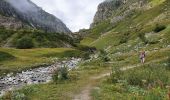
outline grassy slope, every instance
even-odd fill
[[[98,24],[98,25],[91,29],[86,31],[87,35],[81,42],[80,40],[80,44],[83,45],[90,46],[90,44],[94,41],[102,34],[106,32],[111,29],[111,26],[109,22],[108,21],[104,21],[104,22]]]
[[[168,99],[168,88],[165,87],[170,84],[170,72],[168,64],[169,60],[167,58],[170,54],[170,49],[161,49],[163,50],[153,51],[149,53],[148,54],[146,58],[146,63],[148,63],[148,65],[142,65],[138,68],[136,68],[122,72],[120,71],[116,72],[113,76],[106,78],[103,81],[102,79],[97,87],[101,89],[93,89],[92,93],[93,99],[94,100],[118,100],[116,99],[123,100],[131,100],[135,99],[140,100],[164,100]],[[125,66],[135,65],[140,62],[137,57],[139,56],[135,54],[135,56],[134,57],[134,53],[125,53],[115,57],[118,58],[114,60],[115,64],[112,64],[113,68],[113,71],[115,71],[115,68]],[[118,82],[113,79],[117,79],[117,78],[121,81],[119,82]],[[155,60],[157,60],[155,59],[160,60],[157,62],[151,62]],[[146,80],[146,84],[142,82]],[[148,84],[152,85],[150,86],[150,88]],[[158,82],[160,81],[161,83]]]
[[[52,58],[59,58],[76,56],[80,56],[81,52],[81,51],[69,48],[48,48],[30,49],[14,49],[0,48],[0,66],[0,74],[3,74],[5,72],[15,72],[30,68],[39,66],[40,65],[49,64],[53,62]]]
[[[87,36],[87,38],[83,39],[81,43],[83,44],[84,41],[84,44],[88,43],[88,45],[96,46],[99,49],[105,48],[109,46],[113,46],[114,47],[115,45],[119,45],[119,42],[125,37],[124,34],[129,34],[127,39],[128,41],[131,40],[135,42],[134,39],[136,39],[139,33],[145,34],[146,33],[152,32],[155,27],[155,26],[157,23],[168,26],[167,27],[166,32],[160,32],[160,34],[168,34],[169,32],[169,28],[170,18],[154,21],[155,18],[156,20],[158,16],[159,16],[164,12],[166,12],[165,9],[169,9],[168,6],[168,5],[170,5],[168,1],[166,2],[158,2],[158,3],[156,6],[155,3],[156,1],[152,0],[151,2],[153,5],[153,2],[155,6],[152,8],[143,12],[136,11],[136,13],[132,15],[120,22],[110,31],[103,35],[97,35],[98,39],[91,41],[92,40],[91,35],[92,35],[97,36],[94,34],[90,34],[90,36]],[[163,36],[161,37],[164,38],[167,40],[169,40],[169,37]],[[161,16],[165,16],[167,15],[163,15]],[[166,4],[167,6],[165,6]]]
[[[151,63],[141,68],[137,68],[133,70],[122,72],[118,72],[118,76],[113,75],[111,81],[109,78],[101,82],[99,86],[100,90],[93,90],[92,94],[94,100],[115,100],[119,99],[124,100],[131,100],[135,99],[146,100],[161,100],[168,99],[168,88],[166,88],[167,84],[169,87],[170,82],[169,77],[170,73],[169,69],[169,59],[163,59],[170,57],[170,49],[165,47],[170,44],[169,32],[170,34],[169,24],[170,26],[170,19],[168,18],[160,20],[155,20],[159,17],[166,16],[163,13],[165,9],[169,9],[170,1],[162,2],[166,0],[152,0],[150,3],[152,4],[153,8],[141,13],[132,18],[128,18],[128,20],[125,20],[119,23],[113,30],[98,38],[92,45],[100,49],[104,48],[104,49],[110,53],[108,54],[112,60],[113,64],[112,67],[127,66],[134,65],[140,62],[138,57],[139,55],[139,51],[143,50],[147,51],[146,61],[149,62],[157,59],[162,61],[155,63]],[[152,81],[156,82],[161,81],[162,87],[159,83],[150,87],[152,89],[148,89],[148,85],[140,87],[139,85],[133,85],[129,82],[131,79],[134,83],[139,81],[142,85],[142,80],[146,80],[149,84],[153,84]],[[152,32],[155,26],[158,23],[166,26],[166,29],[160,32],[156,33],[148,34],[148,33]],[[115,41],[121,41],[121,35],[126,32],[130,32],[130,35],[126,43],[121,44]],[[139,33],[145,34],[146,38],[149,43],[146,47],[139,38],[137,38]],[[128,81],[127,83],[121,82],[111,82],[115,79],[113,77],[119,77],[119,79],[124,81]],[[159,41],[152,44],[151,41]],[[123,53],[117,54],[118,51]],[[117,32],[119,35],[114,34]],[[153,49],[159,49],[156,51]],[[128,27],[133,27],[132,29]],[[137,26],[137,28],[133,26]],[[136,25],[141,24],[138,26]]]
[[[11,30],[3,28],[0,27],[0,46],[3,47],[16,47],[19,40],[25,37],[30,38],[33,42],[33,47],[37,48],[42,47],[47,47],[45,48],[52,47],[66,47],[71,46],[72,40],[69,36],[63,35],[58,34],[60,33],[47,33],[42,31],[36,30],[20,29],[22,30]]]
[[[165,78],[170,75],[170,71],[166,69],[163,67],[168,66],[169,60],[163,58],[167,58],[170,57],[170,49],[166,48],[170,43],[170,39],[169,35],[170,31],[169,25],[170,27],[170,21],[169,17],[165,18],[166,14],[162,12],[170,13],[170,12],[166,12],[169,8],[170,2],[167,0],[164,2],[166,0],[151,0],[150,4],[154,8],[152,8],[141,13],[141,12],[136,13],[130,17],[127,18],[120,22],[110,31],[100,36],[94,41],[90,43],[89,44],[98,48],[99,49],[103,49],[108,52],[111,59],[111,62],[113,62],[113,67],[121,66],[126,66],[135,65],[139,63],[140,61],[138,55],[139,57],[139,51],[143,50],[147,51],[147,55],[146,60],[148,62],[158,59],[163,61],[161,61],[156,63],[150,63],[147,67],[143,68],[139,68],[125,72],[125,74],[117,73],[120,74],[123,78],[124,76],[124,81],[131,79],[132,79],[134,75],[136,79],[133,79],[134,82],[138,80],[144,80],[148,78],[148,76],[153,79],[149,79],[149,81],[155,81],[155,82],[160,79],[165,85],[161,90],[158,86],[153,86],[151,90],[148,90],[147,87],[141,87],[133,85],[129,83],[123,84],[125,83],[114,83],[110,82],[109,78],[103,81],[102,80],[99,86],[97,86],[101,89],[94,89],[92,93],[93,97],[93,100],[118,100],[116,99],[127,100],[137,99],[154,100],[161,98],[158,100],[166,99],[168,98],[167,93],[168,95],[168,90],[165,86],[170,84],[169,82],[167,85],[166,81],[170,81],[169,78],[164,80],[163,78]],[[166,26],[166,29],[160,32],[156,33],[149,34],[151,31],[152,33],[155,26],[157,23]],[[146,46],[141,39],[137,38],[139,33],[145,34],[147,41],[149,41],[148,45]],[[129,34],[127,38],[127,42],[123,43],[119,43],[124,38],[126,33],[130,33]],[[143,91],[147,92],[143,95],[139,94]],[[159,74],[161,75],[161,73],[166,73],[161,76],[159,76]],[[153,71],[152,69],[155,65],[155,69]],[[153,50],[158,48],[158,51]],[[153,41],[158,41],[154,43],[153,42]],[[127,87],[125,86],[128,85]]]

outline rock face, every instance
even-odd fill
[[[15,20],[17,24],[16,27],[20,28],[22,26],[20,22],[22,22],[24,24],[28,25],[33,28],[40,29],[49,32],[67,33],[71,33],[71,32],[66,26],[63,22],[54,16],[46,12],[29,0],[0,0],[0,14],[7,17],[11,17],[15,18],[10,21],[14,22],[13,21],[15,22]],[[10,26],[3,23],[2,25],[6,27],[8,27]],[[10,22],[9,20],[9,24],[11,24]],[[0,17],[1,19],[3,18],[1,17]],[[20,21],[16,21],[16,20],[18,20]],[[19,22],[19,25],[18,23]]]
[[[121,7],[122,1],[123,0],[107,0],[105,1],[98,6],[98,9],[95,15],[93,23],[92,22],[91,27],[95,26],[95,24],[97,24],[111,17],[113,12],[113,10],[117,9],[120,5]]]
[[[105,0],[105,1],[101,3],[98,7],[98,9],[94,17],[93,22],[91,25],[91,28],[95,27],[98,23],[100,23],[104,21],[108,21],[113,24],[118,23],[116,22],[120,21],[128,16],[129,15],[134,13],[132,12],[136,9],[142,9],[147,8],[145,4],[147,3],[147,0]]]
[[[14,29],[15,30],[23,28],[32,28],[27,25],[23,23],[21,23],[23,22],[13,17],[8,17],[0,15],[0,27],[3,27],[7,29]]]

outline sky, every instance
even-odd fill
[[[90,25],[93,21],[94,16],[97,10],[97,6],[102,2],[105,0],[32,0],[32,1],[44,10],[54,15],[58,18],[63,21],[70,30],[74,32],[79,31],[81,29],[88,29]]]

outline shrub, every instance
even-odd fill
[[[165,29],[166,27],[167,26],[163,25],[156,24],[156,26],[154,30],[153,31],[157,33]]]
[[[170,55],[167,60],[168,66],[167,64],[167,69],[170,70]]]
[[[99,57],[100,57],[102,61],[106,62],[110,61],[110,57],[109,59],[107,52],[103,50],[100,50],[100,52]]]
[[[79,79],[80,73],[75,71],[70,71],[72,72],[69,72],[68,76],[70,81],[77,81]]]
[[[112,71],[111,77],[112,81],[112,83],[117,83],[119,80],[122,74],[122,72],[118,66],[115,66]]]
[[[54,73],[53,78],[54,82],[56,82],[57,83],[68,79],[68,69],[65,65],[65,67],[61,67]]]
[[[34,47],[34,44],[32,38],[26,37],[22,37],[24,38],[19,39],[16,44],[16,47],[20,49],[29,49]]]
[[[124,34],[123,34],[122,38],[121,36],[120,44],[127,43],[129,38],[130,33],[128,32]]]
[[[11,91],[7,92],[5,96],[2,97],[2,99],[0,97],[0,100],[21,100],[26,100],[26,98],[25,94],[18,92]]]
[[[144,33],[139,33],[138,36],[142,41],[143,42],[146,44],[149,42],[147,40]]]
[[[25,94],[17,92],[13,92],[12,94],[12,98],[10,99],[15,100],[25,100],[26,98]]]
[[[127,43],[128,39],[128,37],[122,37],[120,41],[120,44]]]

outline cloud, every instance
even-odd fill
[[[105,0],[32,0],[34,3],[41,7],[46,11],[54,15],[63,21],[68,27],[69,28],[74,32],[84,28],[89,28],[89,27],[93,20],[94,15],[97,10],[97,5],[98,7],[99,3],[103,2]]]

